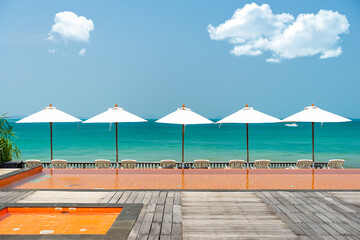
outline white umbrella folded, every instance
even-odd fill
[[[55,107],[53,107],[50,103],[50,107],[46,107],[42,110],[18,121],[15,123],[50,123],[50,133],[51,153],[51,160],[53,160],[53,156],[52,135],[52,124],[55,122],[81,122],[81,120],[66,113],[59,110]]]
[[[246,103],[246,107],[224,118],[217,122],[218,123],[245,123],[246,125],[247,147],[247,168],[249,168],[249,145],[248,128],[248,124],[251,123],[273,123],[280,122],[280,119],[271,116],[253,109],[252,107],[248,107]]]
[[[117,103],[114,108],[110,108],[106,111],[87,120],[83,122],[86,123],[115,123],[116,127],[116,162],[118,166],[118,123],[140,122],[147,122],[147,120],[141,118],[133,114],[126,111],[122,108],[118,107]]]
[[[314,123],[317,122],[322,122],[320,123],[329,122],[346,122],[351,121],[351,120],[338,115],[332,113],[321,109],[313,104],[311,106],[307,107],[303,110],[286,118],[281,121],[284,122],[311,122],[312,124],[312,151],[313,169],[314,167],[315,156],[314,151]]]
[[[209,124],[213,123],[213,122],[202,116],[192,111],[188,108],[185,108],[185,105],[182,106],[184,107],[180,108],[179,108],[175,111],[171,113],[156,121],[158,123],[179,124],[183,125],[182,126],[182,169],[184,166],[184,139],[185,125],[194,124]]]

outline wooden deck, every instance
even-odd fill
[[[60,202],[113,203],[144,203],[143,207],[133,227],[128,239],[360,239],[360,192],[343,191],[339,192],[309,191],[260,191],[248,192],[208,191],[78,191],[31,191],[25,190],[15,191],[0,191],[0,203],[9,202],[15,203]]]

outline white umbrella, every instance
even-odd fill
[[[314,159],[315,161],[314,154],[314,123],[317,122],[344,122],[351,121],[351,120],[335,114],[329,112],[321,109],[317,107],[312,104],[311,106],[307,107],[303,110],[286,118],[281,121],[284,122],[311,122],[312,124],[312,152],[313,168],[314,166]]]
[[[247,147],[247,166],[249,169],[249,156],[248,125],[250,123],[273,123],[280,122],[280,119],[271,116],[258,111],[253,109],[252,107],[248,107],[246,103],[246,107],[224,118],[217,122],[218,123],[245,123],[246,125]]]
[[[116,127],[116,162],[118,166],[118,123],[135,122],[147,122],[147,120],[141,118],[133,114],[126,111],[122,108],[118,107],[117,103],[114,108],[110,108],[106,111],[87,120],[83,122],[86,123],[115,123]]]
[[[209,124],[213,123],[213,122],[202,116],[192,111],[188,108],[187,107],[186,109],[184,104],[183,107],[179,108],[175,111],[171,113],[156,121],[158,123],[180,124],[182,125],[182,169],[184,166],[184,139],[185,125],[192,124]]]
[[[50,106],[46,107],[42,110],[18,121],[15,123],[50,123],[50,130],[51,156],[51,160],[53,160],[53,155],[52,136],[52,124],[55,122],[81,122],[81,120],[70,115],[57,109],[56,107],[52,107],[51,103]]]

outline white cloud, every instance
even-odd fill
[[[51,53],[55,53],[57,51],[54,49],[49,49],[48,52]]]
[[[86,52],[86,49],[84,48],[80,50],[79,53],[80,56],[85,56]]]
[[[48,35],[49,35],[47,39],[51,41],[56,41],[59,37],[65,41],[88,42],[90,37],[90,32],[94,30],[94,25],[91,19],[87,19],[82,16],[77,16],[74,12],[65,11],[64,12],[60,12],[56,14],[54,20],[55,24],[53,25],[51,30]]]
[[[281,62],[280,61],[280,59],[276,58],[269,58],[265,60],[268,62],[277,63]]]
[[[208,31],[212,40],[226,40],[235,45],[231,53],[238,56],[245,55],[256,56],[268,51],[273,56],[265,60],[268,62],[279,62],[283,59],[288,59],[307,56],[320,55],[321,59],[338,56],[343,52],[339,45],[340,39],[339,34],[348,33],[349,24],[345,16],[330,10],[321,10],[316,14],[299,14],[296,19],[291,15],[287,13],[277,14],[273,14],[268,4],[258,5],[254,3],[247,4],[241,9],[237,9],[231,19],[215,27],[211,25],[208,26]]]

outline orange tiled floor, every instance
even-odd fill
[[[274,169],[265,170],[255,169],[246,170],[214,169],[199,170],[189,169],[185,170],[147,169],[133,169],[125,170],[121,169],[117,170],[113,169],[104,170],[98,169],[58,169],[54,170],[44,169],[41,173],[16,181],[2,187],[17,189],[354,189],[360,189],[360,169],[324,170],[326,169],[306,170]]]
[[[54,208],[6,208],[0,212],[0,234],[82,234],[106,234],[109,229],[121,211],[121,208],[78,208],[74,210],[67,208],[62,208],[62,211],[67,213],[61,213],[61,211]]]

